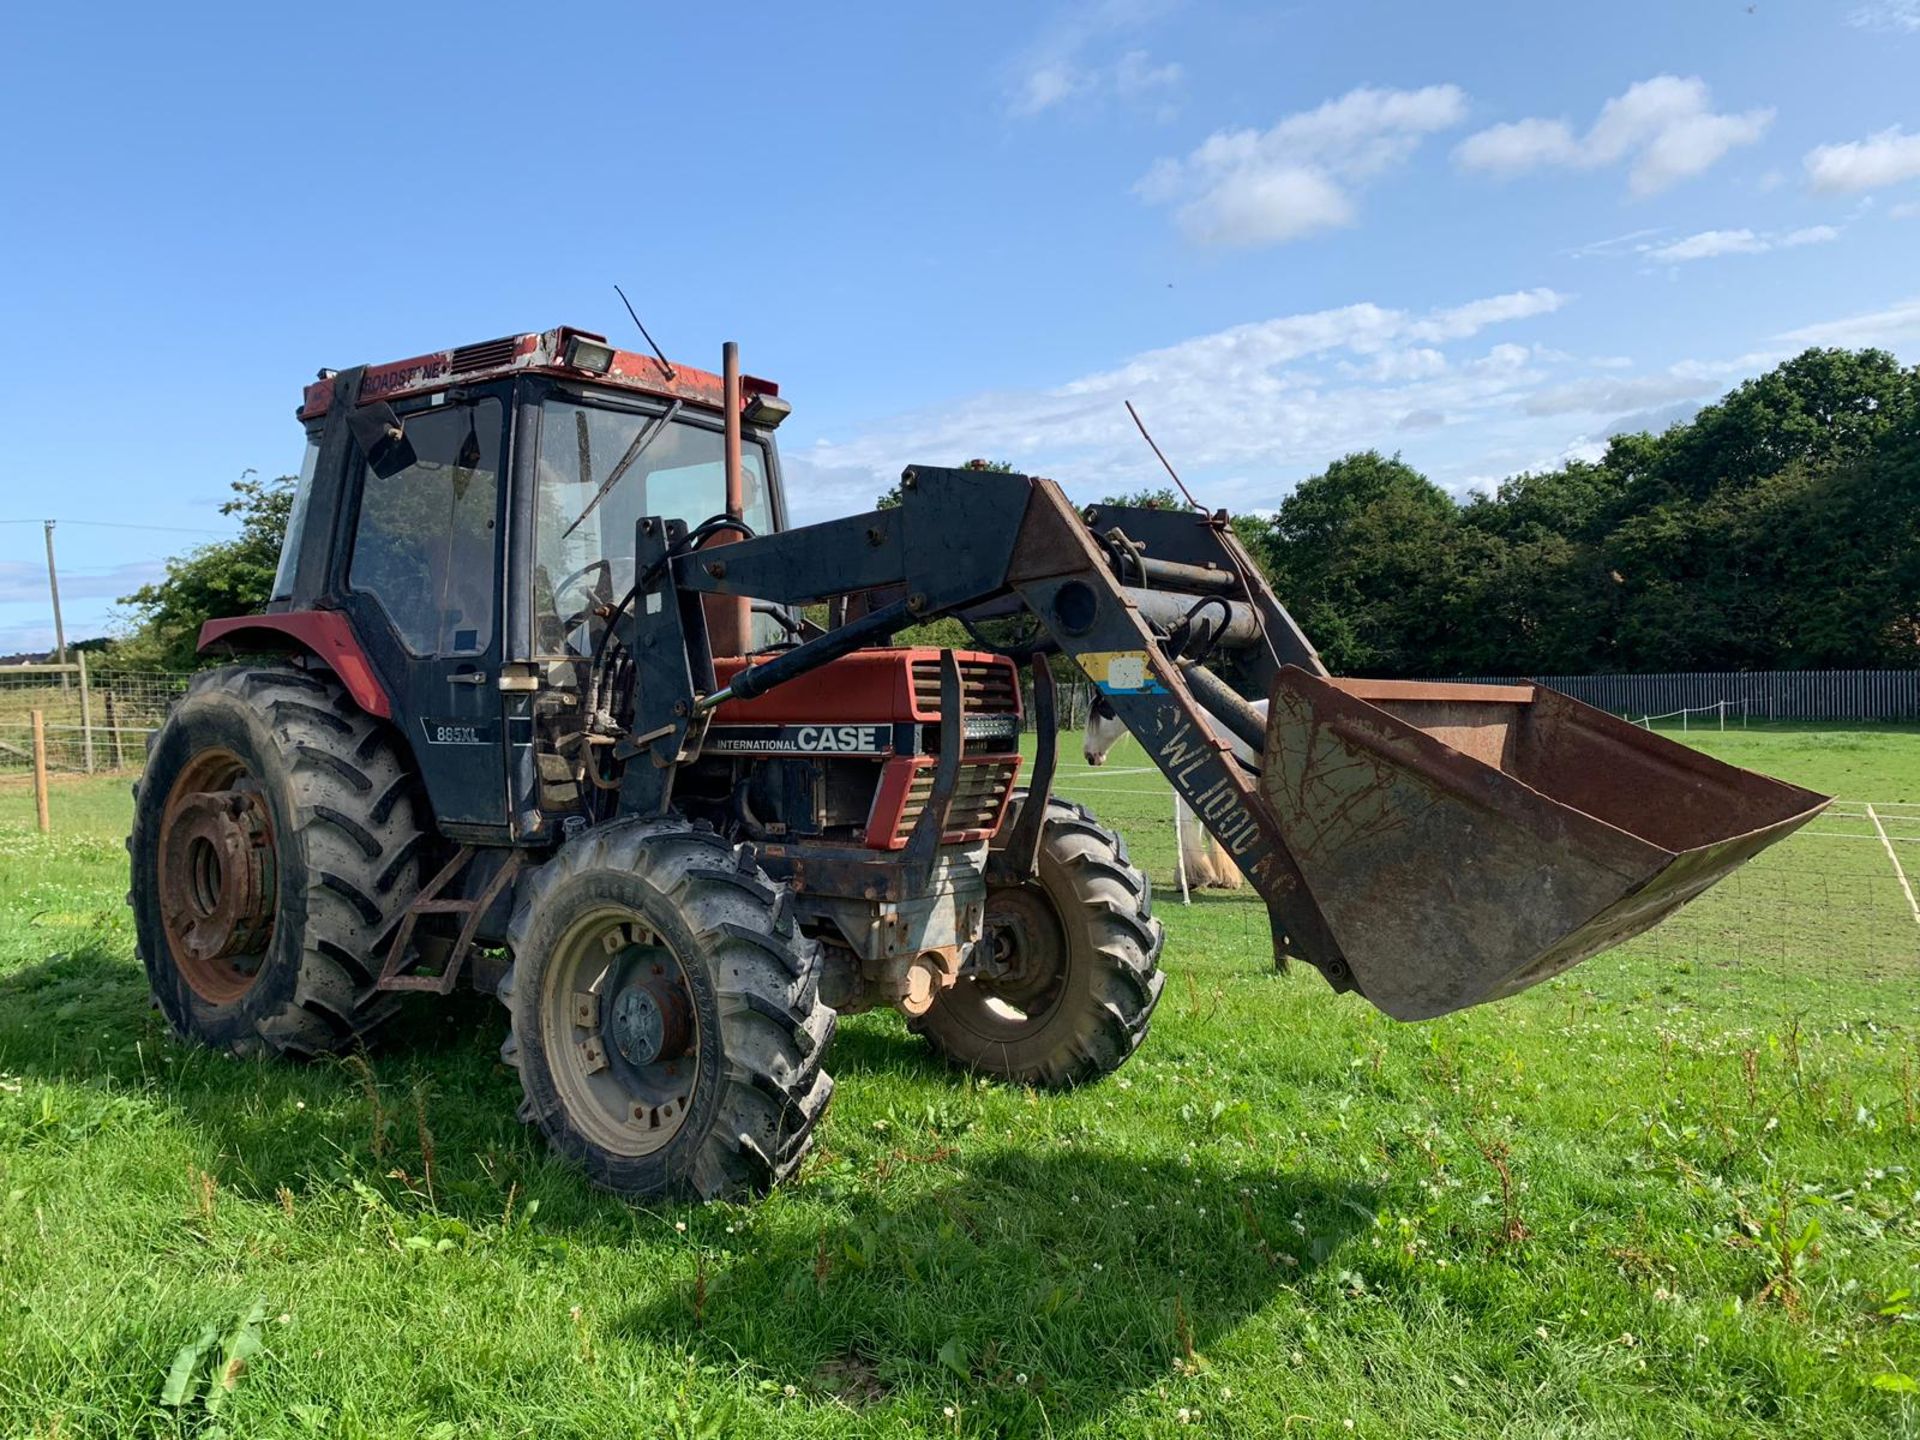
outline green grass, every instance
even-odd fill
[[[1652,935],[1513,1000],[1421,1026],[1398,1026],[1306,973],[1273,974],[1256,901],[1215,893],[1176,903],[1166,788],[1125,747],[1104,772],[1069,767],[1062,786],[1125,828],[1157,883],[1171,979],[1146,1046],[1118,1077],[1062,1097],[951,1076],[889,1015],[846,1021],[831,1062],[841,1086],[803,1180],[756,1206],[630,1206],[586,1188],[513,1119],[517,1085],[493,1058],[502,1027],[490,1001],[421,1006],[370,1064],[239,1064],[176,1043],[148,1005],[123,906],[125,781],[69,781],[54,792],[55,837],[34,836],[25,791],[0,783],[0,1434],[659,1435],[1647,1435],[1920,1433],[1920,1397],[1894,1390],[1920,1363],[1920,933],[1867,821],[1837,818],[1775,850]],[[1856,799],[1920,802],[1920,734],[1802,728],[1690,737],[1717,754]],[[237,1383],[175,1409],[159,1403],[171,1364],[213,1328],[198,1375],[240,1352]]]

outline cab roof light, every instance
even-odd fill
[[[775,395],[755,391],[750,397],[743,410],[743,418],[747,424],[768,429],[774,429],[792,413],[792,405]]]
[[[569,336],[564,354],[564,362],[568,367],[596,374],[606,374],[611,368],[615,353],[614,347],[602,341],[579,334]]]

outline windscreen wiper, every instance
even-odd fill
[[[638,433],[628,448],[579,515],[562,534],[562,539],[571,535],[597,507],[618,482],[680,411],[683,402],[675,399],[666,411],[651,424]]]

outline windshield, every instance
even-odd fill
[[[302,466],[298,477],[283,539],[281,554],[270,600],[279,600],[291,597],[317,465],[318,447],[317,435],[310,434],[307,440]]]
[[[578,618],[593,604],[619,600],[634,583],[635,522],[647,515],[683,520],[691,527],[725,510],[723,435],[678,408],[643,412],[597,408],[550,395],[542,404],[535,527],[534,648],[537,656],[559,658],[583,652]],[[772,518],[764,446],[752,441],[742,442],[743,518],[757,535],[772,530]],[[756,616],[756,642],[764,624],[781,633],[767,617]]]

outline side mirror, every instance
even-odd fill
[[[415,464],[417,457],[401,422],[390,405],[382,400],[354,407],[348,418],[350,431],[374,474],[383,479],[392,478]]]

